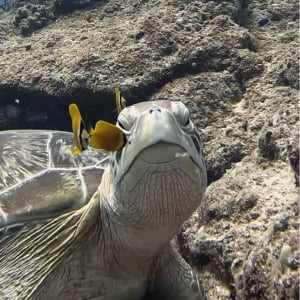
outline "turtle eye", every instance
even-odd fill
[[[172,103],[172,110],[175,117],[180,125],[184,127],[188,126],[190,122],[190,115],[189,111],[185,105],[181,102],[177,101],[173,102]]]
[[[117,122],[117,124],[118,126],[126,131],[129,131],[132,126],[132,121],[130,117],[124,113],[121,112],[118,117]]]
[[[118,119],[117,124],[118,126],[125,130],[127,129],[125,127]]]
[[[188,118],[186,122],[183,126],[185,126],[185,127],[189,125],[190,121],[190,118]]]

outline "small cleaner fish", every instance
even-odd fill
[[[122,148],[125,143],[125,137],[123,131],[118,127],[108,122],[100,120],[96,124],[95,129],[93,128],[87,130],[79,109],[75,103],[69,104],[69,113],[71,118],[72,124],[72,129],[74,136],[74,143],[75,149],[72,151],[73,155],[77,155],[88,148],[89,144],[92,148],[99,149],[110,151],[116,151]]]
[[[119,114],[121,110],[126,107],[126,100],[122,95],[120,88],[115,88],[116,99],[116,103],[117,111]]]

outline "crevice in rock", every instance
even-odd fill
[[[83,10],[88,9],[92,9],[93,7],[98,5],[99,3],[104,4],[108,2],[108,0],[59,0],[54,0],[53,7],[54,5],[54,9],[57,14],[67,14],[71,13],[77,9]]]
[[[219,155],[218,154],[217,159],[213,160],[211,159],[206,161],[206,162],[208,185],[215,181],[216,181],[222,177],[225,173],[227,169],[230,169],[232,164],[235,163],[240,162],[246,155],[245,149],[241,143],[236,143],[238,144],[228,145],[223,148],[223,152]]]
[[[61,96],[57,96],[51,95],[41,90],[36,90],[18,86],[2,85],[0,88],[0,130],[17,129],[45,129],[62,130],[71,131],[71,123],[68,111],[68,105],[73,102],[79,105],[83,117],[86,121],[87,125],[93,125],[97,120],[102,119],[112,122],[116,122],[115,100],[112,92],[104,91],[94,92],[87,89],[78,89]]]
[[[239,0],[239,8],[233,16],[234,22],[238,24],[240,26],[245,28],[249,28],[251,25],[253,21],[253,16],[252,11],[249,6],[251,3],[251,1],[249,0]]]
[[[15,129],[52,129],[65,130],[69,127],[65,123],[64,111],[68,108],[61,102],[59,98],[50,95],[42,91],[25,88],[17,86],[0,85],[0,130]]]

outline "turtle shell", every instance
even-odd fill
[[[81,207],[87,203],[98,187],[101,181],[103,171],[108,162],[108,158],[104,153],[93,150],[87,150],[76,156],[72,155],[73,143],[73,134],[69,132],[53,131],[27,130],[14,131],[0,131],[0,228],[9,225],[34,220],[50,218]]]

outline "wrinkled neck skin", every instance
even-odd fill
[[[120,265],[126,265],[126,261],[129,257],[122,257],[124,253],[138,258],[145,259],[153,257],[175,234],[181,225],[193,212],[199,205],[205,191],[206,179],[195,164],[185,157],[170,162],[161,164],[146,164],[138,159],[135,163],[119,182],[115,180],[112,168],[107,168],[103,176],[100,190],[100,204],[102,224],[105,237],[105,243],[117,243],[110,248],[117,250],[114,254]],[[111,234],[115,237],[113,239],[109,238]]]

